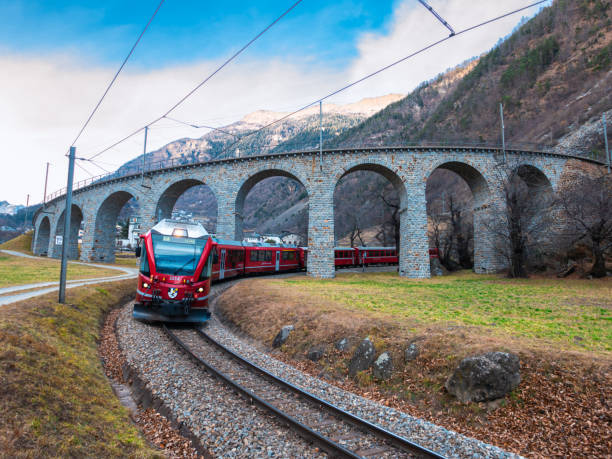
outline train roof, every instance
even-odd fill
[[[150,229],[151,234],[160,234],[166,236],[185,237],[197,239],[198,238],[203,238],[210,235],[199,222],[190,222],[168,219],[163,219]]]
[[[359,246],[361,247],[356,247],[360,250],[394,250],[397,248],[395,247],[380,247],[374,246],[370,247],[364,246]]]
[[[339,247],[334,247],[334,250],[355,250],[355,248],[353,247],[345,247],[337,246]]]

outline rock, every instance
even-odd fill
[[[404,353],[405,362],[407,363],[417,358],[420,352],[420,350],[416,343],[412,342],[406,349]]]
[[[323,357],[326,348],[325,345],[316,345],[318,346],[314,346],[310,349],[309,350],[307,354],[307,358],[313,361],[317,361],[321,359]]]
[[[463,402],[475,401],[473,402],[491,401],[502,397],[518,386],[521,380],[519,358],[513,354],[501,352],[490,352],[482,355],[474,356],[463,359],[459,365],[448,379],[445,385],[447,391]]]
[[[355,351],[349,363],[349,375],[353,377],[358,373],[367,369],[371,366],[374,360],[376,352],[374,345],[369,338],[365,338],[359,345]]]
[[[391,357],[388,352],[383,352],[376,360],[373,365],[373,376],[381,380],[386,380],[390,378],[392,374],[393,370],[393,363]]]
[[[349,342],[347,338],[342,338],[335,343],[335,348],[340,351],[344,351],[348,348],[349,344]]]
[[[289,336],[290,332],[294,330],[294,326],[292,325],[286,325],[285,327],[284,325],[274,339],[273,342],[272,346],[275,348],[279,347],[285,343]]]

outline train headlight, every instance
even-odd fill
[[[199,287],[201,288],[198,288],[197,292],[199,293],[203,293],[204,292],[204,288],[203,287]]]
[[[147,282],[143,282],[142,286],[146,289],[150,287],[150,286]]]

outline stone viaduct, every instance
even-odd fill
[[[216,235],[223,239],[242,240],[242,211],[245,198],[254,185],[266,178],[276,176],[290,177],[305,187],[309,201],[308,240],[309,252],[308,274],[317,277],[334,277],[334,191],[339,180],[347,174],[361,170],[374,171],[386,177],[398,191],[401,206],[399,273],[403,276],[418,278],[430,277],[426,201],[425,194],[428,177],[438,168],[454,171],[467,182],[474,196],[474,266],[476,272],[491,272],[503,267],[504,263],[492,248],[492,242],[482,223],[493,202],[501,196],[501,185],[496,171],[502,159],[501,150],[492,148],[450,147],[396,147],[370,149],[326,150],[320,157],[317,151],[263,155],[175,166],[121,177],[109,177],[74,191],[70,228],[69,257],[78,258],[78,232],[82,222],[84,230],[80,258],[84,261],[114,261],[115,227],[118,214],[131,197],[137,199],[142,231],[146,231],[161,218],[169,218],[177,199],[190,187],[206,184],[216,196],[218,209]],[[554,191],[568,168],[582,160],[560,154],[506,150],[507,163],[530,172],[528,185],[544,185]],[[36,254],[46,253],[53,257],[60,257],[62,247],[55,244],[55,236],[63,234],[64,224],[65,196],[59,196],[47,203],[32,217],[35,230],[33,249]]]

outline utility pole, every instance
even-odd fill
[[[27,220],[28,210],[29,204],[29,200],[30,196],[28,193],[27,197],[25,213],[24,220],[24,233],[26,232]]]
[[[320,102],[320,129],[319,154],[319,163],[320,169],[322,172],[322,99]]]
[[[49,164],[51,163],[47,162],[46,165],[45,183],[44,188],[43,203],[43,207],[45,206],[46,202],[47,186],[48,180]]]
[[[607,171],[609,175],[611,171],[611,166],[612,158],[609,151],[608,144],[607,133],[607,129],[605,113],[602,116],[603,129],[605,146],[605,150],[607,166]]]
[[[502,145],[502,149],[503,153],[504,163],[506,163],[506,159],[505,138],[505,133],[503,111],[503,105],[504,104],[500,103],[500,113],[501,125]]]
[[[148,126],[145,126],[144,137],[143,159],[142,168],[142,174],[141,185],[144,185],[145,162],[146,158],[147,138],[148,130]]]
[[[64,214],[64,231],[62,243],[62,252],[60,278],[59,295],[59,303],[65,303],[66,276],[67,268],[68,249],[70,233],[71,212],[74,169],[76,147],[70,146],[69,163],[66,199],[66,206]]]

